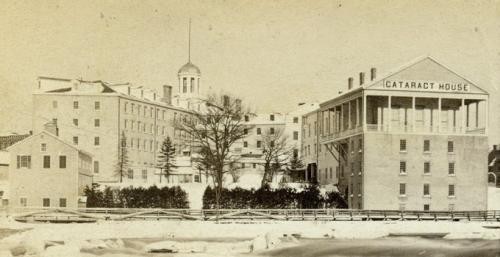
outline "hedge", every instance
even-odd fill
[[[220,209],[245,209],[249,208],[254,209],[296,209],[339,208],[347,208],[347,204],[337,191],[328,192],[323,197],[317,185],[309,185],[301,191],[291,188],[270,189],[268,186],[256,190],[251,188],[250,190],[239,188],[235,188],[231,190],[227,189],[223,189],[220,202],[221,204]],[[203,209],[215,209],[215,190],[208,186],[205,191],[203,197]]]
[[[155,208],[178,209],[182,209],[189,208],[188,194],[178,186],[157,188],[155,185],[148,188],[139,187],[135,188],[131,187],[123,188],[122,189],[106,187],[103,191],[99,190],[99,184],[93,184],[92,187],[86,187],[84,192],[87,199],[87,207],[124,208]]]

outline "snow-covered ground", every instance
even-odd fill
[[[222,222],[218,225],[214,222],[194,221],[106,221],[90,224],[25,224],[5,219],[0,222],[0,228],[23,229],[29,230],[8,236],[0,240],[0,251],[8,249],[14,249],[20,245],[33,252],[44,252],[48,242],[64,242],[65,247],[74,251],[86,247],[100,248],[95,245],[122,245],[122,241],[113,241],[110,244],[109,239],[120,240],[144,238],[155,238],[159,240],[167,240],[166,244],[171,244],[171,240],[188,239],[192,240],[223,239],[238,240],[248,242],[246,246],[252,245],[256,238],[271,234],[280,236],[289,235],[299,238],[308,238],[323,239],[327,238],[344,239],[370,239],[387,237],[389,233],[450,233],[444,238],[449,239],[500,239],[500,229],[491,229],[491,226],[499,226],[500,222],[473,222],[421,221],[392,221],[388,222],[366,221],[339,221],[335,222],[319,221],[311,221],[249,222]],[[490,229],[482,226],[489,225]]]

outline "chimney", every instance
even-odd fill
[[[228,107],[230,104],[230,97],[227,95],[223,95],[223,105],[224,107]]]
[[[44,130],[48,132],[57,136],[58,136],[58,131],[57,122],[58,121],[54,120],[49,122],[45,124],[44,125]]]
[[[348,87],[349,91],[351,88],[352,90],[353,84],[354,79],[351,77],[349,77],[348,80]]]
[[[376,68],[374,67],[372,67],[370,71],[370,79],[371,81],[375,80],[376,76]]]
[[[163,102],[167,104],[167,105],[171,105],[172,91],[172,86],[168,85],[163,85],[163,98],[160,100]]]
[[[364,80],[365,76],[364,72],[360,72],[359,75],[359,84],[360,86],[364,84]]]

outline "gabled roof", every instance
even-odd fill
[[[437,61],[431,56],[421,56],[416,58],[411,61],[400,66],[378,77],[372,81],[367,82],[361,86],[355,87],[340,94],[331,99],[322,102],[319,106],[322,106],[337,99],[344,97],[347,95],[352,94],[358,92],[362,90],[371,89],[383,82],[385,80],[415,66],[420,63],[427,60],[434,63],[455,76],[465,81],[471,85],[476,89],[483,94],[488,94],[488,92],[478,86],[474,83],[455,72],[443,64]]]
[[[6,149],[8,151],[18,145],[20,145],[24,143],[29,141],[31,139],[42,134],[46,135],[55,139],[63,144],[72,148],[84,154],[88,155],[92,157],[94,155],[81,149],[61,139],[57,136],[47,131],[43,131],[37,134],[33,135],[32,135],[22,140],[17,142]]]
[[[428,60],[436,64],[445,70],[453,74],[457,77],[463,80],[477,88],[480,91],[485,94],[488,94],[488,92],[479,87],[474,83],[460,75],[448,67],[434,59],[433,57],[429,56],[421,56],[405,64],[394,69],[374,80],[361,86],[361,88],[366,89],[372,88],[375,85],[384,80],[402,72],[424,61]]]

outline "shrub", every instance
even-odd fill
[[[288,209],[299,208],[306,209],[329,208],[346,208],[347,206],[338,192],[329,192],[323,197],[317,185],[312,185],[308,186],[299,192],[295,189],[291,188],[286,188],[272,189],[267,185],[256,190],[252,189],[248,190],[237,187],[231,190],[223,189],[221,197],[221,208],[226,209],[244,209],[248,208],[257,209]],[[215,191],[208,185],[203,195],[203,209],[215,209]]]
[[[146,188],[140,187],[136,188],[130,187],[119,189],[114,189],[107,186],[103,191],[99,190],[99,185],[93,184],[91,188],[87,187],[84,192],[87,197],[87,207],[102,207],[111,208],[115,207],[122,208],[168,208],[180,209],[189,208],[189,203],[187,193],[178,186],[158,188],[159,187],[153,186]]]

